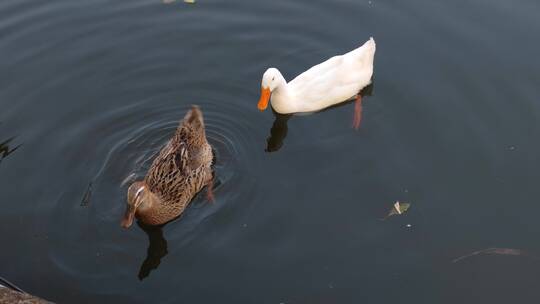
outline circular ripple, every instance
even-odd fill
[[[53,246],[50,250],[51,260],[64,272],[79,277],[110,279],[116,278],[118,274],[134,272],[132,268],[118,266],[111,270],[112,261],[106,262],[107,257],[114,260],[118,258],[136,261],[133,252],[141,253],[140,247],[146,245],[146,235],[135,225],[128,231],[121,229],[119,223],[124,210],[127,187],[135,180],[143,178],[156,155],[173,134],[180,120],[190,108],[190,104],[168,105],[155,105],[161,103],[156,97],[100,116],[76,128],[77,138],[100,138],[90,152],[95,155],[88,169],[95,172],[88,194],[79,193],[81,197],[88,196],[88,206],[73,207],[73,195],[61,195],[52,211],[48,237],[61,246]],[[204,229],[198,229],[215,216],[220,216],[220,210],[230,209],[227,214],[246,208],[257,199],[257,181],[251,174],[258,164],[262,155],[265,130],[255,132],[252,127],[256,115],[246,115],[246,110],[208,96],[203,96],[204,102],[199,103],[204,115],[207,137],[215,153],[215,203],[207,203],[204,193],[197,195],[181,217],[164,227],[165,237],[169,243],[169,252],[181,247],[194,239],[204,237]],[[77,156],[88,152],[85,144],[70,152]],[[97,257],[104,262],[96,266],[88,260]],[[206,228],[227,231],[226,227],[210,227]],[[73,163],[65,165],[78,166],[82,164]],[[66,234],[65,227],[70,227]],[[69,248],[63,245],[70,244]]]
[[[18,101],[4,115],[15,118],[27,113],[39,113],[52,119],[42,120],[31,130],[26,126],[28,140],[34,142],[36,149],[49,143],[43,157],[53,160],[25,183],[39,186],[49,177],[45,199],[35,199],[36,225],[46,233],[49,258],[53,266],[86,289],[96,292],[94,279],[99,279],[99,293],[129,294],[134,285],[122,284],[120,278],[133,276],[146,254],[147,236],[137,225],[126,231],[121,229],[119,223],[125,207],[126,191],[131,181],[143,178],[155,155],[172,135],[179,121],[192,104],[199,104],[204,114],[208,139],[216,154],[215,172],[216,178],[215,203],[208,205],[203,194],[196,196],[182,217],[164,227],[164,236],[168,241],[169,258],[195,240],[210,238],[208,232],[217,231],[221,240],[232,239],[239,233],[230,227],[237,227],[254,202],[260,200],[257,177],[273,118],[269,113],[259,114],[256,108],[257,91],[263,71],[276,62],[288,77],[313,63],[306,55],[315,52],[333,55],[337,39],[330,29],[306,32],[307,27],[293,16],[304,15],[306,9],[322,13],[322,7],[300,5],[282,0],[283,10],[291,15],[279,24],[297,31],[276,31],[274,18],[267,15],[254,26],[252,6],[214,3],[197,9],[172,9],[156,1],[139,0],[114,4],[101,0],[93,3],[33,7],[25,18],[0,21],[0,30],[9,42],[27,42],[7,51],[12,63],[7,66],[23,75],[7,93]],[[275,50],[274,45],[287,45],[287,52]],[[36,66],[55,74],[34,73]],[[25,93],[15,90],[20,87],[33,88]],[[43,36],[43,28],[56,36]],[[27,119],[43,119],[37,115]]]

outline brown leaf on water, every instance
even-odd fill
[[[457,258],[453,260],[452,259],[452,263],[455,263],[467,258],[478,255],[496,255],[519,256],[525,256],[530,257],[535,259],[539,259],[538,257],[527,252],[519,249],[507,248],[487,248],[487,249],[476,251],[466,255]]]
[[[165,4],[171,4],[177,1],[175,0],[162,0],[162,3]],[[191,4],[195,4],[196,1],[194,0],[183,0],[184,3]]]
[[[409,203],[405,203],[397,201],[396,201],[392,208],[383,220],[395,215],[401,215],[405,213],[409,209],[411,204]]]

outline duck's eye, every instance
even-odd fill
[[[274,78],[273,76],[272,81],[274,81],[275,77]]]

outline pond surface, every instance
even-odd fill
[[[450,1],[436,0],[297,0],[200,0],[191,5],[178,1],[167,5],[157,0],[60,0],[54,1],[2,0],[0,10],[0,274],[29,292],[60,303],[532,303],[540,301],[537,291],[540,278],[540,202],[540,98],[540,3],[536,0],[503,1],[499,0]],[[119,228],[128,182],[144,175],[154,155],[167,140],[191,104],[199,104],[204,112],[209,140],[216,151],[216,201],[212,204],[199,194],[182,218],[161,228]],[[284,117],[257,110],[261,76],[267,67],[277,66],[288,79],[331,56],[349,51],[372,36],[378,41],[374,82],[364,97],[362,125],[357,132],[351,128],[354,104],[348,103],[313,115]],[[397,200],[412,204],[405,214],[382,220]]]

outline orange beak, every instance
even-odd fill
[[[271,92],[269,88],[262,88],[261,91],[261,95],[260,99],[258,103],[258,109],[261,111],[263,111],[267,108],[269,100],[270,100]]]

